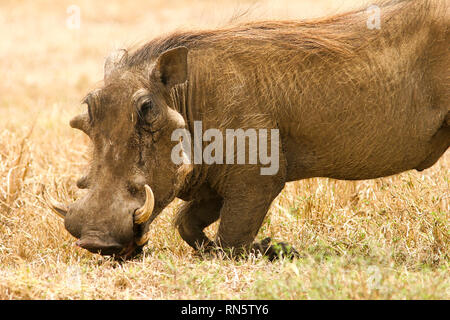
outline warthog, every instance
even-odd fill
[[[368,28],[366,9],[312,21],[270,21],[243,23],[215,30],[179,32],[157,38],[130,52],[119,50],[106,59],[104,86],[86,95],[88,112],[73,119],[69,125],[85,132],[93,142],[93,161],[88,174],[77,182],[77,187],[89,190],[84,197],[67,207],[54,204],[53,209],[64,217],[66,229],[76,238],[79,246],[93,252],[125,258],[133,257],[149,240],[149,225],[175,197],[186,201],[177,214],[175,224],[182,238],[195,249],[224,248],[236,252],[254,250],[274,254],[280,253],[267,241],[253,243],[271,203],[287,182],[313,177],[355,180],[388,176],[412,169],[423,170],[433,165],[450,146],[450,31],[450,21],[446,1],[411,0],[379,3],[381,10],[380,28]],[[278,155],[278,169],[275,174],[262,175],[261,170],[266,164],[213,164],[171,161],[174,148],[184,151],[172,136],[177,129],[185,129],[192,133],[199,120],[204,130],[215,128],[221,132],[230,129],[278,130],[280,140],[269,152]],[[209,240],[202,230],[220,218],[216,239]],[[284,244],[285,254],[296,253]]]

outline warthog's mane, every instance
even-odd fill
[[[440,24],[443,20],[448,26],[447,0],[393,0],[389,1],[378,1],[374,3],[382,9],[383,21],[398,20],[396,30],[377,30],[368,33],[367,22],[368,18],[367,7],[329,17],[300,21],[295,20],[279,21],[263,21],[242,23],[212,30],[188,31],[179,31],[153,39],[130,54],[125,62],[125,66],[132,67],[150,62],[165,51],[180,46],[184,46],[192,50],[199,49],[207,47],[230,51],[237,50],[252,50],[252,45],[266,46],[269,54],[270,50],[285,49],[299,50],[313,54],[321,54],[350,56],[357,55],[360,50],[364,49],[365,45],[375,38],[379,37],[380,32],[388,33],[392,40],[414,32],[432,21]],[[434,16],[434,20],[429,17]]]

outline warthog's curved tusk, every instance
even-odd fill
[[[149,220],[154,208],[155,199],[151,188],[147,185],[145,185],[146,199],[146,200],[143,206],[134,213],[134,219],[135,223],[140,224],[142,224]]]
[[[44,200],[48,207],[55,213],[59,216],[64,219],[68,211],[68,209],[66,205],[59,203],[55,201],[48,195],[47,194],[45,190],[44,189],[43,196]]]

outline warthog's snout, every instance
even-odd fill
[[[101,236],[88,236],[77,241],[76,245],[89,251],[93,253],[98,253],[104,255],[119,255],[124,249],[124,247],[113,239],[108,236],[103,235]]]
[[[80,247],[94,253],[105,255],[112,255],[123,258],[129,258],[136,254],[142,246],[148,242],[149,238],[149,233],[143,233],[144,225],[151,220],[155,202],[154,196],[151,188],[145,184],[145,202],[142,206],[138,201],[125,201],[123,197],[117,196],[110,200],[108,205],[98,206],[99,201],[93,201],[97,198],[96,193],[88,195],[84,198],[75,202],[68,206],[56,202],[52,199],[44,192],[44,199],[52,210],[64,219],[64,224],[67,231],[73,236],[78,239],[75,244]]]

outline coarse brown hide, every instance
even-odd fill
[[[276,255],[269,241],[251,245],[273,200],[288,181],[317,177],[355,180],[382,177],[413,169],[423,170],[433,165],[450,145],[450,42],[448,1],[381,1],[381,28],[368,29],[366,9],[314,21],[269,21],[246,23],[215,30],[180,32],[158,38],[130,53],[124,50],[114,54],[105,65],[105,85],[87,96],[88,113],[72,120],[71,125],[89,135],[94,146],[93,161],[89,173],[77,183],[79,187],[88,189],[86,196],[64,209],[66,229],[77,238],[80,246],[94,252],[129,257],[148,241],[147,231],[154,218],[176,197],[186,201],[178,213],[175,223],[183,239],[196,249],[218,246],[237,250],[253,248]],[[185,128],[193,133],[194,121],[201,121],[204,129],[278,129],[280,137],[279,150],[279,169],[275,175],[260,175],[261,164],[175,164],[171,159],[171,151],[177,143],[170,138],[175,129]],[[220,223],[216,239],[210,241],[202,230],[220,218]]]

